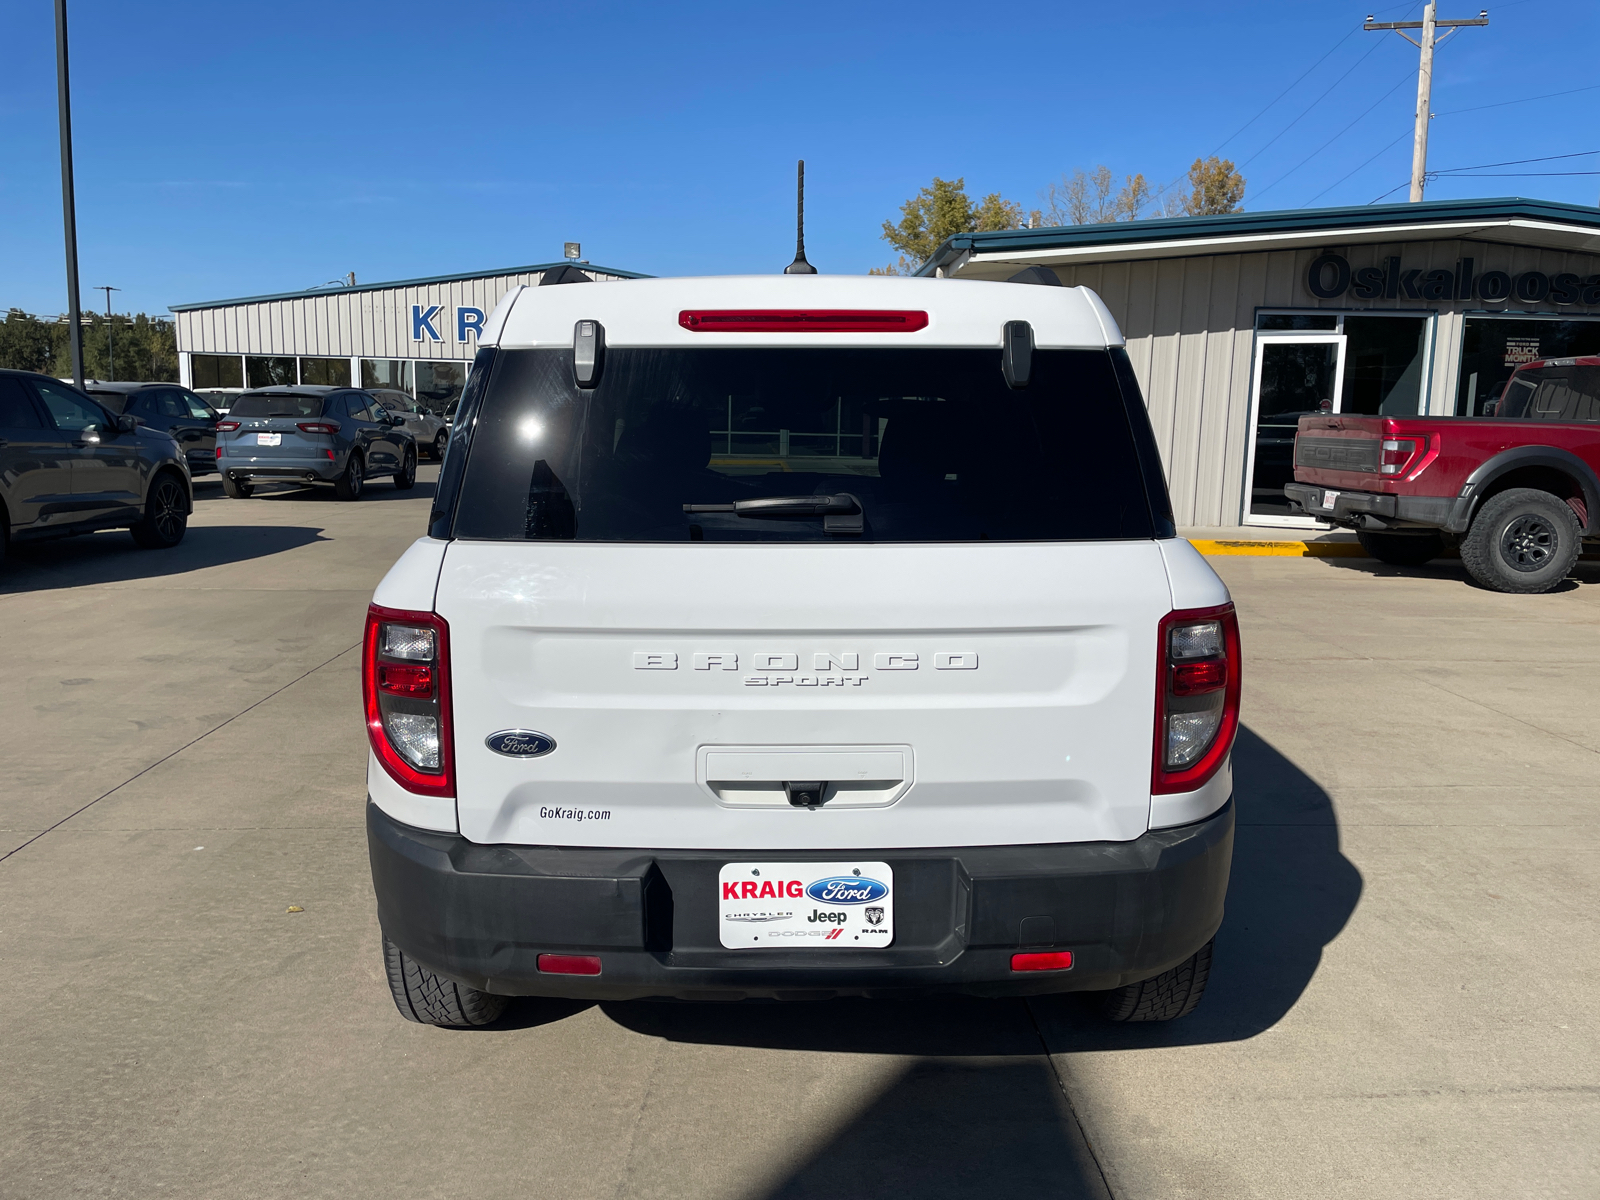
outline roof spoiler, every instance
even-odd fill
[[[1039,265],[1032,265],[1008,278],[1006,282],[1025,284],[1031,284],[1053,286],[1065,286],[1053,270]]]
[[[561,284],[593,282],[593,280],[579,268],[569,263],[565,263],[558,266],[548,269],[541,274],[538,286]]]

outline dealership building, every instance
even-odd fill
[[[477,332],[502,296],[517,285],[537,285],[545,272],[565,268],[597,282],[639,278],[637,274],[571,260],[455,275],[346,286],[173,306],[181,383],[196,390],[302,384],[397,388],[438,409],[460,396],[476,349]]]
[[[1487,199],[1236,214],[966,234],[949,239],[919,272],[940,277],[1005,280],[1030,267],[1045,267],[1067,286],[1086,285],[1100,294],[1120,325],[1161,446],[1178,523],[1191,527],[1316,525],[1310,518],[1290,513],[1280,488],[1292,477],[1292,437],[1301,413],[1478,415],[1519,363],[1555,356],[1600,354],[1600,209],[1524,199]]]

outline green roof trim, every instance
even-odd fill
[[[915,273],[927,276],[965,252],[1002,254],[1064,248],[1159,242],[1200,238],[1246,238],[1262,234],[1325,231],[1334,236],[1341,232],[1395,224],[1446,224],[1478,220],[1498,222],[1517,218],[1591,227],[1600,232],[1600,208],[1516,197],[1510,197],[1239,213],[958,234],[947,239]]]
[[[352,287],[321,287],[302,291],[268,294],[221,300],[169,305],[169,311],[176,312],[259,303],[413,287],[522,274],[535,274],[561,265],[576,265],[581,269],[625,279],[652,278],[644,274],[564,259],[557,262],[367,284],[358,284]]]

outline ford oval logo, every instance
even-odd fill
[[[494,752],[511,757],[528,758],[543,756],[557,748],[554,739],[542,733],[524,730],[506,730],[489,735],[485,740],[486,746]]]
[[[845,876],[821,879],[812,883],[806,888],[806,895],[819,903],[834,904],[861,904],[881,899],[888,894],[888,887],[879,881],[864,877]]]

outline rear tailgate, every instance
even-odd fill
[[[446,553],[435,605],[450,626],[460,831],[478,843],[777,850],[1130,840],[1148,827],[1157,621],[1172,605],[1160,547],[1153,541],[991,545],[624,545],[455,541]],[[493,752],[485,739],[515,729],[545,734],[557,749],[531,759]],[[783,783],[832,784],[818,812],[793,807]]]
[[[228,441],[228,453],[231,458],[242,458],[270,465],[274,459],[306,460],[326,457],[325,450],[332,445],[331,434],[305,431],[299,426],[306,424],[333,426],[333,422],[321,418],[303,417],[257,417],[240,419],[240,429],[218,435]]]

